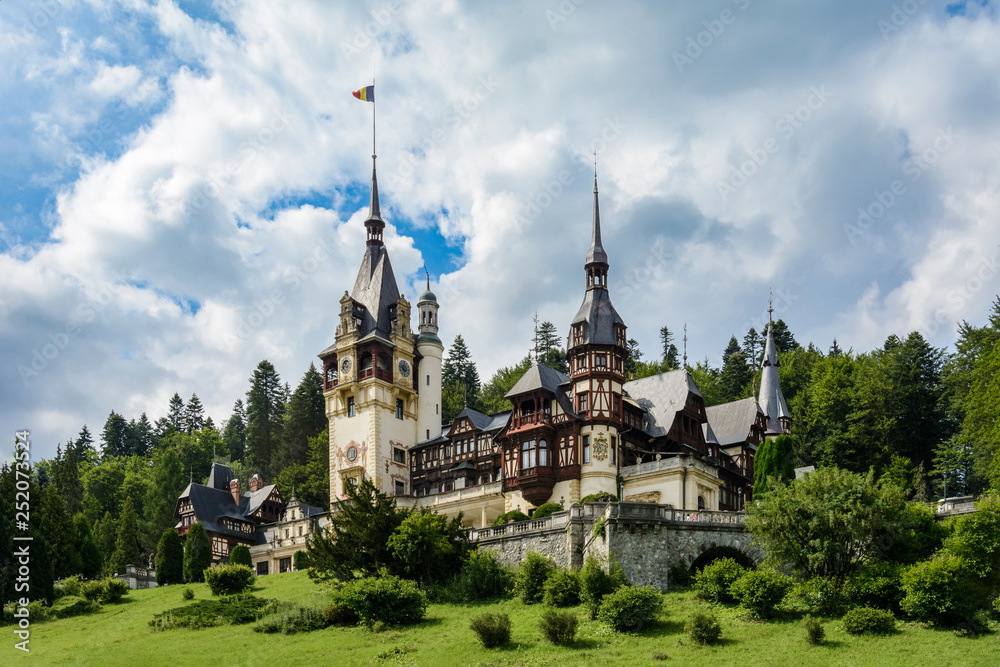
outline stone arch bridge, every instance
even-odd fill
[[[699,568],[717,558],[732,557],[745,566],[754,568],[762,559],[765,553],[751,542],[751,535],[743,528],[744,513],[678,510],[669,506],[646,503],[613,502],[572,505],[568,510],[540,519],[472,530],[469,536],[482,547],[495,551],[506,564],[518,565],[529,550],[538,551],[553,558],[559,566],[580,567],[589,555],[604,560],[612,557],[621,564],[629,581],[637,585],[651,584],[665,590],[669,583],[669,569],[678,562],[690,569]]]

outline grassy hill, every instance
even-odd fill
[[[717,609],[723,628],[723,644],[713,647],[697,647],[683,631],[684,622],[696,609],[708,607],[686,592],[667,594],[664,614],[655,628],[641,635],[615,635],[599,623],[588,621],[582,607],[578,611],[582,620],[575,647],[554,647],[543,640],[537,626],[544,606],[525,606],[516,600],[488,605],[430,605],[427,619],[417,626],[377,633],[361,628],[330,628],[309,633],[284,636],[255,633],[250,625],[191,630],[179,629],[153,633],[147,623],[154,614],[184,605],[181,585],[164,588],[132,592],[118,605],[108,605],[92,615],[33,624],[29,656],[13,648],[14,636],[10,627],[4,628],[5,643],[0,652],[0,662],[6,666],[22,660],[37,664],[152,665],[293,665],[304,664],[371,665],[598,665],[602,667],[660,664],[783,665],[979,665],[994,664],[1000,652],[1000,634],[974,639],[960,639],[950,632],[901,623],[899,634],[880,638],[856,638],[841,631],[838,619],[825,622],[828,644],[816,648],[807,644],[797,616],[768,624],[741,620],[733,609]],[[505,611],[514,621],[511,647],[489,651],[482,648],[468,627],[470,617],[487,609]],[[323,593],[302,571],[261,577],[254,592],[260,597],[305,601]],[[211,597],[205,584],[192,585],[196,600]]]

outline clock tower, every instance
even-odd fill
[[[409,482],[408,449],[418,440],[417,425],[419,390],[418,376],[417,339],[410,329],[410,303],[400,294],[383,240],[384,223],[380,211],[374,156],[369,215],[365,222],[367,233],[366,248],[352,294],[345,292],[340,301],[339,323],[336,329],[335,342],[319,354],[324,370],[324,395],[329,426],[331,500],[345,497],[346,484],[357,484],[367,476],[379,490],[392,495],[410,494]],[[436,400],[440,403],[440,386],[438,382]]]

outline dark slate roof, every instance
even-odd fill
[[[718,438],[714,432],[709,422],[702,423],[702,428],[703,434],[705,438],[706,443],[711,444],[719,445],[720,443]]]
[[[417,443],[409,448],[409,451],[413,451],[425,448],[430,446],[449,443],[450,439],[443,434],[435,438],[423,442]]]
[[[573,326],[582,322],[587,324],[585,332],[584,344],[617,345],[617,338],[615,332],[615,324],[624,325],[624,322],[613,306],[606,286],[597,286],[587,290],[582,304],[572,321]]]
[[[229,484],[235,477],[232,467],[216,462],[212,464],[207,484],[211,488],[227,490],[228,493]]]
[[[648,412],[649,420],[645,430],[650,436],[659,437],[667,434],[674,421],[676,413],[685,407],[689,393],[702,397],[700,391],[685,369],[680,369],[648,377],[630,381],[623,385],[624,391],[643,408]]]
[[[509,423],[512,412],[509,410],[493,416],[490,425],[484,430],[488,432],[498,431],[505,427]]]
[[[365,308],[359,333],[360,337],[376,331],[379,336],[388,340],[391,334],[390,307],[397,303],[400,296],[387,251],[384,245],[370,245],[366,248],[352,294],[354,300]]]
[[[242,532],[230,530],[222,525],[221,519],[229,518],[239,522],[249,523],[255,525],[253,521],[247,519],[237,506],[231,494],[227,491],[198,484],[191,484],[186,491],[191,501],[193,511],[197,519],[207,531],[248,539],[248,535]]]
[[[242,495],[240,499],[240,507],[244,514],[249,516],[259,509],[263,502],[267,500],[276,486],[272,484],[263,487],[253,492],[247,492]]]
[[[536,361],[521,377],[511,390],[504,397],[509,398],[542,388],[554,394],[563,411],[573,416],[577,416],[567,395],[561,386],[569,384],[569,376]]]
[[[477,430],[484,431],[489,427],[492,421],[491,417],[470,408],[465,408],[456,416],[455,421],[468,417],[472,421],[473,425]]]
[[[751,397],[706,408],[706,416],[711,427],[718,439],[718,444],[725,446],[746,442],[758,417],[762,412],[756,400]]]
[[[592,242],[587,255],[586,264],[597,263],[608,264],[608,256],[602,245],[600,222],[597,177],[595,172],[594,191],[594,202],[592,232]]]

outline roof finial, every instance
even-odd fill
[[[425,264],[423,268],[424,268],[426,276],[427,284],[427,291],[430,291],[429,272],[427,269],[426,264]]]
[[[768,311],[769,315],[769,326],[772,321],[773,305],[773,285],[769,283],[769,307]]]

